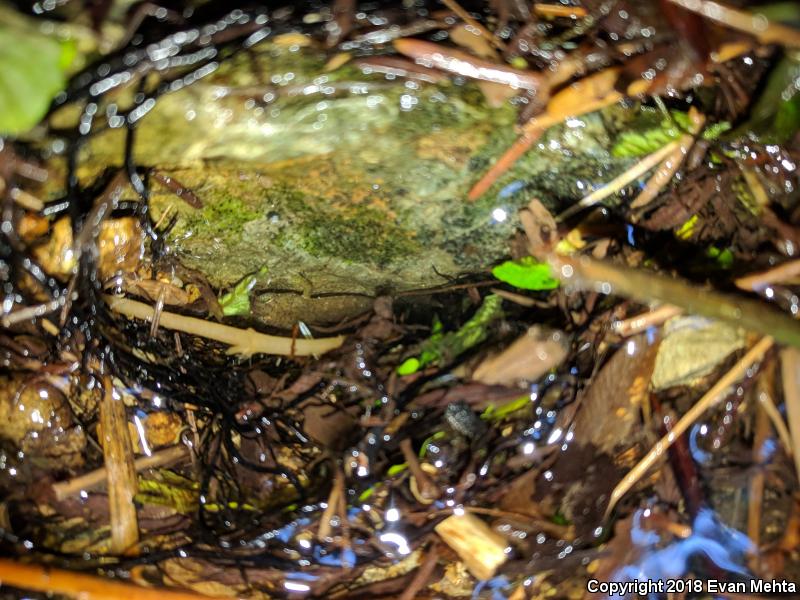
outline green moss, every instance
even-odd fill
[[[227,237],[233,235],[241,235],[244,225],[260,216],[257,212],[253,210],[236,197],[229,196],[205,205],[203,209],[187,216],[187,226],[191,229],[201,228],[215,237]]]
[[[386,217],[377,211],[365,209],[346,215],[341,215],[322,212],[319,216],[311,218],[302,226],[299,234],[301,247],[314,257],[336,257],[346,261],[368,262],[380,266],[388,265],[398,258],[411,255],[417,248],[414,241],[407,232],[387,221]]]
[[[441,329],[441,324],[434,323],[433,335],[420,345],[418,356],[407,359],[397,369],[398,375],[411,374],[424,367],[435,364],[440,366],[452,360],[486,339],[489,326],[503,317],[502,297],[492,294],[485,297],[482,304],[475,313],[461,328],[456,331],[444,333]]]

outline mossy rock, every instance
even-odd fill
[[[274,325],[289,326],[298,320],[328,324],[365,309],[374,294],[440,285],[452,276],[467,272],[486,272],[508,253],[508,241],[517,226],[516,211],[535,196],[552,208],[578,198],[626,165],[608,153],[612,143],[602,115],[592,115],[553,129],[482,198],[472,204],[465,199],[470,187],[515,138],[516,107],[488,108],[477,86],[452,82],[424,86],[362,73],[348,66],[331,73],[324,73],[325,56],[309,48],[289,49],[266,44],[255,61],[235,59],[224,71],[191,87],[164,97],[138,127],[135,152],[138,163],[153,166],[194,192],[204,205],[195,209],[160,184],[153,184],[152,211],[157,220],[169,206],[178,219],[170,235],[170,249],[185,266],[203,272],[215,287],[228,288],[242,278],[266,268],[268,275],[260,278],[254,291],[253,316]],[[81,175],[88,179],[121,158],[121,132],[112,130],[96,137],[85,149]],[[255,63],[264,70],[257,77],[249,71]]]

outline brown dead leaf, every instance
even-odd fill
[[[473,374],[473,380],[489,385],[513,385],[523,382],[537,380],[550,370],[556,367],[566,358],[569,348],[568,336],[561,331],[547,331],[538,326],[534,326],[498,355],[492,356],[482,361]]]
[[[639,412],[642,404],[646,399],[646,391],[654,366],[658,346],[649,344],[643,335],[632,338],[613,355],[579,398],[581,404],[575,419],[574,438],[591,445],[612,456],[616,447],[629,444],[639,422]]]
[[[32,241],[45,235],[49,228],[49,224],[48,219],[35,214],[25,213],[20,220],[17,227],[18,233],[21,238],[28,242]]]
[[[144,239],[138,221],[132,217],[105,220],[101,225],[97,243],[99,252],[98,265],[101,276],[105,279],[119,273],[132,274],[140,264],[144,251]],[[49,240],[34,249],[34,255],[46,272],[53,276],[65,278],[71,274],[75,266],[75,253],[71,223],[67,217],[58,220],[53,224]]]
[[[125,291],[145,298],[153,302],[159,301],[162,297],[165,305],[172,306],[185,306],[193,302],[197,297],[196,291],[194,298],[190,292],[176,286],[157,280],[137,280],[130,278],[124,278],[123,286]]]

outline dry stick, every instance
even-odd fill
[[[333,485],[327,501],[327,505],[321,517],[316,539],[323,542],[330,537],[332,530],[332,518],[339,513],[340,501],[344,496],[344,480],[342,472],[337,469],[334,479]]]
[[[544,132],[542,128],[531,129],[523,133],[470,190],[468,194],[468,200],[475,201],[485,193],[495,182],[502,174],[509,170],[518,159],[528,151]]]
[[[82,600],[212,600],[209,596],[160,588],[146,588],[116,580],[115,581],[91,575],[77,573],[66,570],[31,564],[26,564],[7,559],[0,559],[0,581],[4,585],[51,594],[62,594]]]
[[[765,392],[761,392],[758,396],[758,400],[766,415],[770,420],[783,446],[790,455],[794,454],[792,443],[792,439],[788,429],[782,417],[771,396]]]
[[[748,291],[757,291],[773,284],[787,281],[800,276],[800,260],[792,260],[764,271],[737,278],[734,282],[738,288]]]
[[[20,322],[38,318],[50,313],[54,312],[60,308],[65,304],[65,296],[60,297],[60,298],[44,303],[33,306],[28,306],[7,314],[0,318],[0,325],[5,328],[9,327]]]
[[[761,516],[765,478],[763,469],[756,469],[749,483],[748,508],[748,525],[747,529],[748,535],[756,547],[760,547]],[[769,419],[763,401],[756,409],[754,435],[754,440],[752,448],[752,461],[754,465],[761,465],[764,461],[763,451],[765,443],[770,436]],[[768,388],[774,384],[774,363],[769,363],[769,373],[765,372],[763,376],[759,378],[756,391],[759,400],[763,397],[769,397]]]
[[[800,47],[800,31],[784,25],[770,22],[763,14],[751,13],[735,9],[719,3],[707,0],[669,0],[673,3],[689,11],[693,12],[727,27],[752,35],[761,42],[765,44],[773,43],[787,46]]]
[[[573,283],[598,292],[629,297],[644,303],[655,301],[676,306],[691,314],[696,314],[727,322],[739,327],[771,336],[778,342],[800,348],[800,323],[784,314],[757,301],[739,298],[715,291],[697,287],[682,281],[639,269],[635,269],[584,257],[575,258],[563,256],[551,255],[549,259],[554,271],[565,284]]]
[[[292,356],[320,355],[341,346],[344,341],[344,336],[315,339],[295,339],[275,336],[259,333],[251,328],[243,329],[164,311],[160,315],[159,326],[166,329],[178,331],[221,342],[232,346],[228,350],[229,354],[237,353],[248,356],[258,353]],[[104,299],[112,311],[130,317],[152,322],[155,314],[154,308],[144,303],[108,295],[104,295]]]
[[[553,4],[540,4],[536,3],[533,7],[534,12],[539,16],[550,17],[583,18],[588,16],[586,9],[578,6],[568,6]]]
[[[11,196],[15,203],[21,207],[34,212],[40,212],[45,206],[43,201],[37,197],[25,191],[18,188],[13,188],[11,191]]]
[[[682,314],[682,310],[676,306],[668,305],[663,305],[654,309],[624,320],[614,322],[613,327],[615,332],[620,336],[627,337],[638,334],[652,327],[660,325],[673,317]]]
[[[470,16],[470,14],[454,0],[441,0],[443,4],[451,10],[467,25],[475,29],[491,44],[496,48],[500,50],[506,50],[506,45],[480,23]]]
[[[786,409],[792,439],[794,460],[797,473],[800,478],[800,351],[794,348],[787,348],[781,351],[780,360],[781,358],[782,379]]]
[[[111,527],[111,552],[121,554],[137,544],[139,537],[136,510],[133,500],[138,490],[138,486],[132,452],[132,447],[127,422],[127,414],[121,397],[114,393],[112,382],[110,376],[105,376],[103,397],[100,408],[100,418],[103,434],[103,450],[107,477]]]
[[[546,129],[559,124],[569,117],[576,117],[605,108],[620,101],[623,96],[618,93],[614,92],[601,99],[588,102],[582,107],[573,109],[569,115],[559,114],[545,114],[530,120],[522,127],[522,134],[514,143],[497,161],[471,189],[468,194],[468,199],[473,202],[483,195],[497,180],[503,174],[510,169],[517,160],[539,139]]]
[[[52,485],[52,489],[57,500],[61,501],[82,491],[92,489],[104,483],[107,477],[107,471],[104,466],[95,470],[75,478],[60,482]],[[158,451],[147,457],[142,457],[134,461],[134,471],[139,472],[151,468],[170,466],[183,460],[189,456],[188,449],[181,444]]]
[[[676,151],[680,149],[680,141],[673,141],[644,158],[608,183],[585,197],[558,216],[556,221],[563,221],[583,209],[594,205],[606,198],[618,192],[666,159]]]
[[[438,552],[437,545],[434,543],[429,550],[422,564],[420,565],[416,574],[403,593],[399,596],[398,600],[413,600],[417,597],[417,593],[425,587],[434,571],[438,560]]]
[[[421,467],[416,454],[412,447],[410,439],[406,438],[401,441],[399,445],[409,470],[416,480],[417,488],[421,497],[425,500],[430,500],[431,502],[440,496],[438,488],[428,476]]]
[[[500,296],[514,303],[527,307],[531,307],[537,305],[537,300],[524,295],[506,291],[499,288],[490,288],[490,292]]]
[[[675,425],[670,432],[660,439],[652,449],[628,473],[612,491],[609,503],[605,515],[607,519],[618,502],[647,472],[666,452],[673,443],[705,412],[726,397],[729,388],[747,375],[747,371],[756,363],[761,360],[774,343],[770,337],[766,336],[757,343],[724,375],[717,382]]]

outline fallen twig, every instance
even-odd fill
[[[111,528],[111,549],[113,553],[121,554],[133,547],[138,542],[139,536],[136,509],[133,500],[138,490],[138,484],[134,467],[133,454],[125,407],[122,399],[115,391],[110,377],[106,375],[103,379],[103,398],[100,405],[100,418],[103,434],[102,444],[107,478]]]
[[[642,208],[651,202],[672,179],[691,149],[695,142],[695,136],[701,129],[705,121],[705,117],[692,107],[688,113],[692,123],[691,131],[681,136],[678,141],[677,145],[665,158],[660,166],[648,181],[645,187],[632,202],[630,208],[635,209]]]
[[[344,341],[344,336],[315,339],[295,339],[264,334],[257,332],[251,328],[243,329],[164,311],[160,315],[159,326],[166,329],[175,330],[231,345],[227,353],[248,356],[259,353],[276,355],[297,356],[320,355],[341,346]],[[111,310],[123,315],[152,322],[155,314],[154,308],[144,303],[108,295],[104,295],[104,299]]]
[[[675,316],[681,315],[682,311],[680,308],[670,305],[663,305],[654,309],[629,318],[621,321],[617,321],[613,323],[613,329],[620,336],[627,337],[638,334],[652,327],[660,325]]]
[[[533,7],[535,14],[546,17],[561,17],[578,19],[576,18],[585,18],[588,14],[585,8],[578,6],[568,6],[556,4],[545,4],[535,3]]]
[[[606,512],[606,518],[610,515],[617,503],[647,472],[665,453],[670,446],[705,412],[724,398],[730,387],[747,375],[747,371],[756,363],[762,360],[767,351],[773,346],[773,340],[769,337],[764,337],[749,350],[727,373],[721,377],[713,387],[677,422],[669,433],[661,438],[655,445],[628,473],[617,485],[612,492]]]
[[[107,471],[104,466],[83,475],[61,482],[52,485],[52,489],[57,500],[61,501],[85,490],[89,490],[97,487],[106,481]],[[134,461],[134,471],[140,472],[150,468],[164,467],[176,464],[189,456],[189,452],[185,445],[178,445],[155,452],[151,456],[140,457]]]
[[[465,24],[475,29],[491,44],[496,48],[500,50],[505,50],[505,44],[500,40],[480,23],[470,16],[470,14],[454,0],[442,0],[442,3],[455,13]]]
[[[15,311],[8,313],[0,318],[0,325],[6,329],[16,324],[21,322],[38,318],[56,311],[65,304],[65,295],[60,298],[40,304],[21,308]]]
[[[764,271],[737,278],[734,282],[740,289],[748,291],[758,291],[773,284],[780,283],[796,278],[800,276],[800,260],[793,260],[781,264],[777,266]]]
[[[399,52],[414,59],[418,64],[439,68],[465,77],[507,85],[517,89],[524,89],[534,91],[539,89],[545,80],[544,76],[538,72],[516,69],[512,67],[479,59],[470,54],[434,43],[415,39],[403,38],[395,40],[394,45]]]
[[[113,581],[108,579],[40,565],[26,564],[8,559],[0,559],[0,580],[4,585],[51,594],[62,594],[83,600],[210,600],[209,596],[160,588],[147,588],[117,580]]]
[[[720,3],[708,0],[668,0],[687,10],[698,14],[722,25],[751,35],[764,44],[774,43],[786,46],[800,47],[800,31],[784,25],[770,22],[763,14],[748,12],[732,8]]]
[[[502,174],[506,172],[541,136],[549,128],[559,124],[570,117],[575,117],[596,111],[616,103],[623,99],[623,95],[615,90],[614,86],[619,76],[619,69],[609,68],[581,79],[555,94],[548,103],[545,113],[532,118],[521,127],[521,135],[472,188],[468,194],[468,200],[474,201],[484,194]],[[548,79],[548,85],[554,84],[558,79]]]
[[[566,284],[575,284],[591,290],[607,294],[615,294],[635,299],[643,303],[658,302],[674,305],[689,314],[697,314],[727,322],[733,325],[771,336],[778,342],[800,348],[800,323],[786,315],[757,301],[732,296],[712,290],[702,289],[681,281],[644,270],[625,267],[605,261],[594,260],[584,256],[576,258],[552,254],[549,259],[555,273]]]
[[[792,451],[794,456],[795,466],[799,478],[800,476],[800,352],[795,348],[787,348],[782,351],[780,356],[781,362],[784,397],[793,447]]]
[[[400,448],[409,469],[416,482],[416,487],[419,493],[419,500],[424,503],[431,503],[440,496],[439,489],[431,480],[422,468],[415,452],[412,447],[410,439],[406,438],[400,442]]]
[[[416,574],[403,593],[399,596],[398,600],[412,600],[417,597],[417,593],[425,587],[434,571],[438,560],[438,552],[437,545],[434,543],[428,551],[423,561],[419,567]]]

